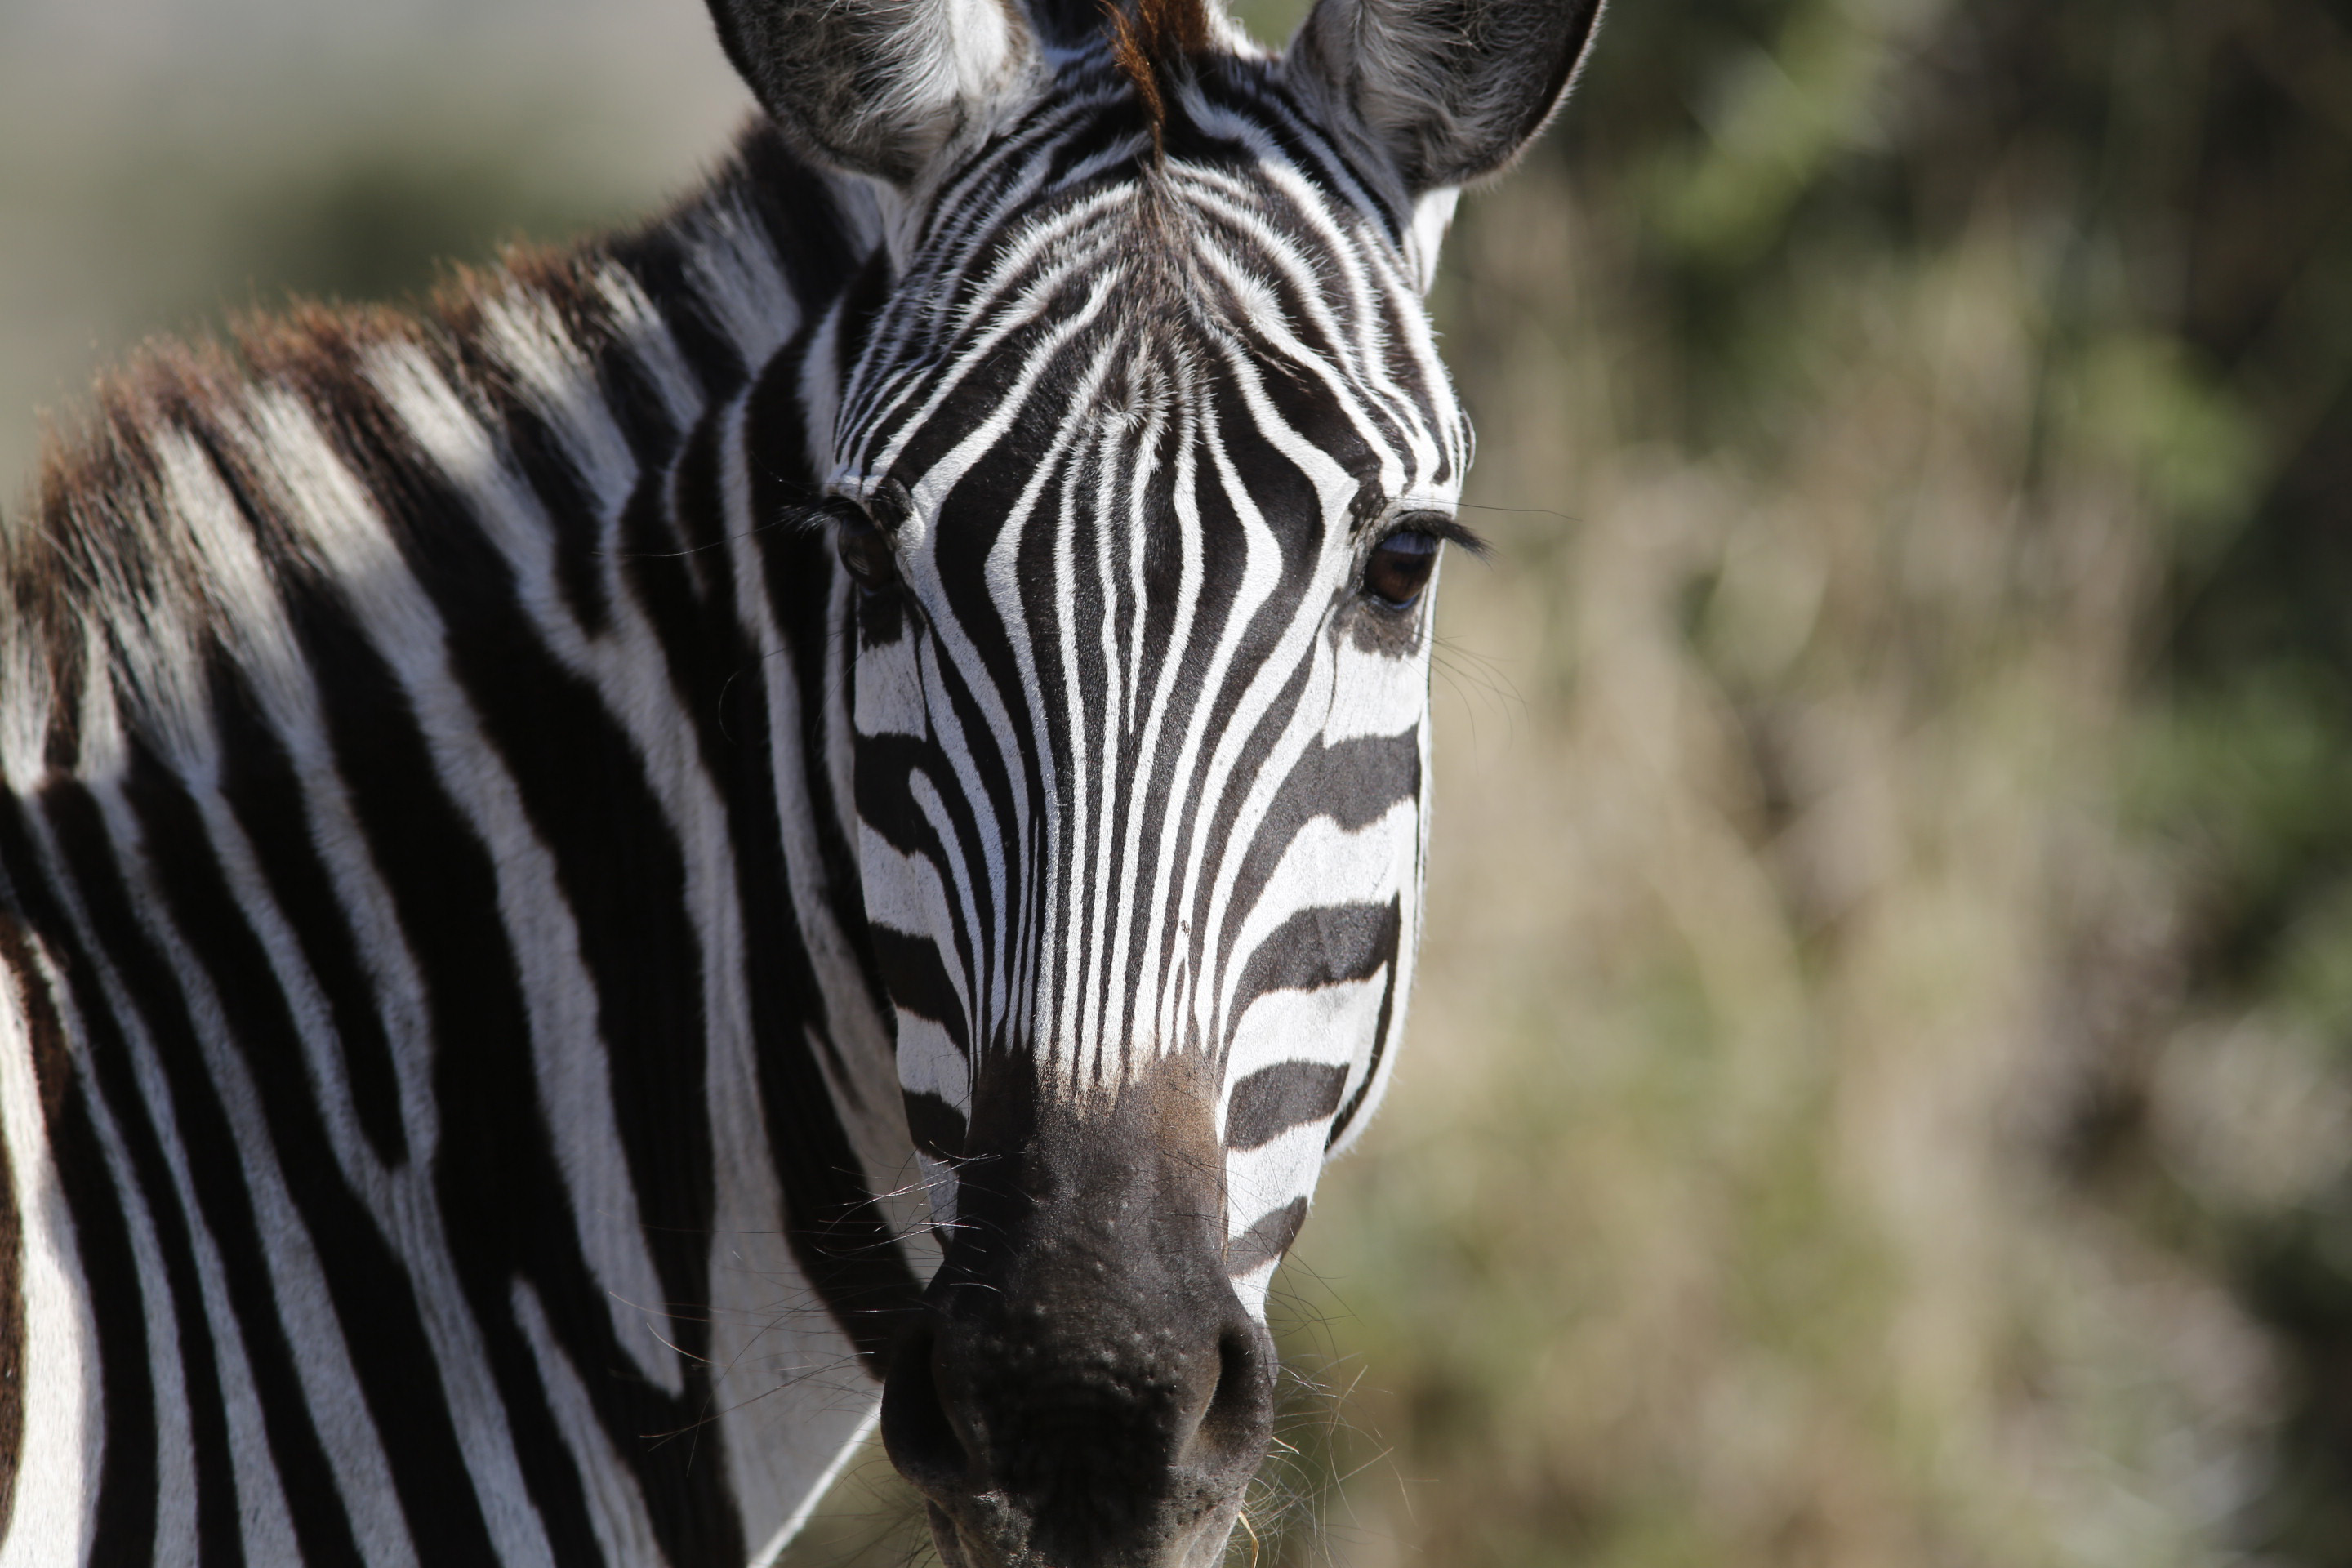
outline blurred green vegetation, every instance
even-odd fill
[[[1297,1345],[1362,1379],[1316,1431],[1326,1531],[1286,1534],[1290,1559],[1585,1564],[2352,1563],[2352,7],[2303,1],[1655,0],[1616,6],[1577,102],[1528,164],[1465,206],[1436,304],[1485,442],[1472,497],[1487,513],[1507,564],[1447,586],[1470,719],[1505,735],[1447,740],[1426,964],[1397,1110],[1360,1158],[1334,1171],[1299,1253]]]
[[[2080,1564],[2352,1568],[2352,2],[2336,0],[1617,0],[1576,102],[1519,170],[1465,203],[1434,303],[1483,441],[1469,516],[1502,547],[1493,568],[1456,561],[1444,593],[1434,870],[1411,1052],[1364,1149],[1333,1169],[1275,1306],[1295,1378],[1285,1435],[1234,1562],[1662,1568]],[[97,341],[292,289],[358,298],[419,287],[429,261],[650,205],[652,181],[559,153],[575,128],[433,116],[218,170],[0,186],[0,327],[47,343],[5,263],[42,215],[81,214],[28,277],[79,276],[118,303]],[[925,1552],[905,1491],[869,1454],[789,1558],[794,1564],[905,1562]],[[1297,4],[1246,7],[1260,36],[1282,37]]]

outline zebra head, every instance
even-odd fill
[[[1321,0],[1286,56],[1266,57],[1195,0],[1146,0],[1131,10],[1060,0],[1022,12],[983,0],[719,0],[721,37],[772,114],[812,157],[873,184],[884,240],[865,280],[816,327],[805,395],[840,562],[860,860],[874,963],[896,1008],[899,1074],[944,1252],[920,1315],[892,1358],[883,1426],[895,1462],[925,1494],[950,1563],[1203,1563],[1216,1559],[1269,1440],[1275,1373],[1263,1302],[1327,1156],[1365,1121],[1394,1057],[1420,913],[1433,584],[1471,446],[1421,304],[1456,188],[1507,163],[1559,101],[1592,26],[1596,0]]]

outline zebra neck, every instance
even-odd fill
[[[194,1561],[197,1539],[241,1531],[249,1556],[341,1560],[362,1539],[373,1560],[592,1563],[747,1554],[785,1524],[862,1416],[869,1367],[915,1288],[887,1194],[909,1176],[888,1031],[866,949],[849,822],[840,575],[817,536],[786,524],[814,482],[810,413],[829,383],[816,326],[872,248],[855,201],[756,134],[709,191],[645,234],[478,278],[428,319],[310,310],[247,331],[236,361],[167,350],[106,394],[96,436],[52,462],[35,516],[0,541],[0,1103],[18,1247],[1,1262],[0,1352],[50,1424],[35,1446],[0,1415],[0,1493],[54,1508],[3,1525],[12,1539],[82,1540],[91,1561]]]

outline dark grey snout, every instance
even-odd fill
[[[1061,1110],[1003,1155],[977,1157],[965,1168],[954,1233],[919,1316],[896,1350],[886,1384],[881,1428],[893,1463],[928,1498],[940,1549],[951,1568],[1201,1568],[1217,1563],[1245,1489],[1263,1460],[1270,1437],[1276,1362],[1266,1331],[1244,1311],[1224,1272],[1221,1160],[1204,1118],[1165,1092],[1140,1087],[1092,1116]]]

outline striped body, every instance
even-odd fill
[[[1371,101],[1341,70],[1423,35],[1327,0],[1287,65],[1183,0],[1112,13],[1037,0],[1023,17],[986,1],[716,0],[721,37],[773,115],[706,192],[646,232],[466,279],[426,316],[309,310],[244,331],[234,356],[166,351],[110,390],[92,437],[58,459],[0,549],[0,1563],[729,1564],[772,1556],[879,1405],[892,1458],[925,1494],[949,1568],[1211,1563],[1269,1440],[1273,1375],[1263,1300],[1328,1152],[1367,1120],[1392,1060],[1411,973],[1424,845],[1430,581],[1469,446],[1420,305],[1455,187],[1522,143],[1563,89],[1591,8],[1502,0],[1463,68],[1511,76],[1512,99]]]

